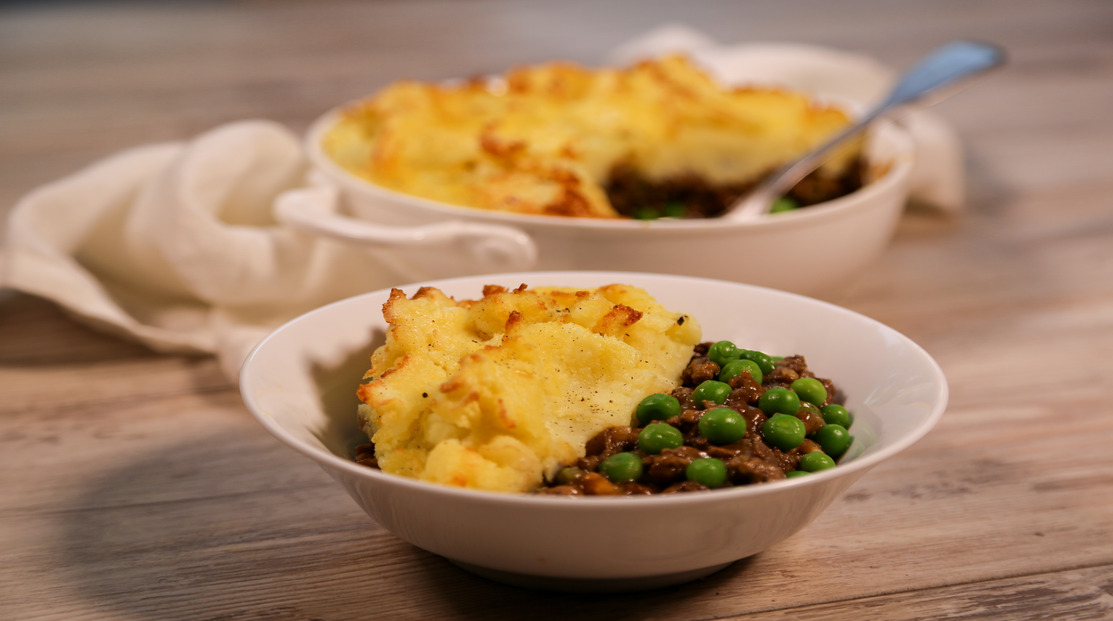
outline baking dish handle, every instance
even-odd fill
[[[350,243],[378,248],[442,248],[455,244],[462,246],[480,270],[492,272],[530,270],[536,265],[538,257],[537,245],[527,233],[512,227],[456,221],[448,221],[418,226],[397,226],[380,224],[342,214],[338,212],[339,191],[331,185],[316,185],[288,191],[275,201],[275,217],[281,223],[302,231]]]

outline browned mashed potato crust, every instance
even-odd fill
[[[814,101],[802,93],[770,88],[726,88],[683,56],[671,56],[621,68],[592,69],[559,62],[515,69],[498,79],[475,79],[453,84],[404,81],[390,85],[372,97],[348,108],[322,138],[323,150],[343,168],[378,185],[415,196],[473,208],[528,214],[606,218],[629,216],[646,207],[664,215],[666,205],[682,205],[675,217],[713,216],[770,170],[817,144],[850,120],[843,110]],[[806,205],[857,189],[861,141],[845,144],[793,197]]]
[[[687,315],[664,308],[642,289],[615,283],[598,288],[522,287],[512,290],[494,286],[485,287],[481,299],[457,301],[436,288],[424,287],[409,297],[396,288],[382,310],[389,327],[385,344],[374,351],[365,384],[358,386],[360,425],[374,444],[373,461],[384,472],[451,486],[502,492],[532,491],[561,466],[583,456],[587,440],[607,427],[628,423],[643,394],[675,388],[701,334],[698,322]]]

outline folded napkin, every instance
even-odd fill
[[[107,331],[137,339],[159,352],[217,353],[228,376],[234,378],[245,355],[270,330],[294,316],[331,301],[401,282],[399,273],[364,250],[277,224],[272,209],[283,194],[307,185],[309,166],[298,137],[282,126],[268,121],[243,121],[222,126],[186,142],[146,146],[118,153],[73,175],[40,188],[23,198],[10,213],[0,260],[0,284],[55,301],[78,318]]]
[[[100,329],[142,342],[159,352],[216,354],[227,376],[234,379],[245,356],[260,339],[277,325],[317,306],[363,292],[410,282],[413,274],[386,252],[295,230],[276,219],[276,206],[296,194],[318,189],[298,137],[281,125],[259,119],[226,124],[187,141],[143,146],[122,152],[29,193],[10,211],[0,254],[0,285],[53,300],[78,319]],[[724,80],[771,82],[864,104],[872,101],[891,83],[892,72],[868,59],[828,49],[781,45],[719,46],[694,30],[668,25],[617,48],[609,61],[620,62],[669,51],[686,51]],[[962,164],[957,140],[945,123],[925,110],[913,110],[903,118],[917,142],[915,199],[945,211],[956,211],[962,204]]]

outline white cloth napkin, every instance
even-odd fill
[[[278,223],[273,210],[284,194],[310,185],[310,168],[298,137],[274,122],[251,120],[227,124],[184,142],[143,146],[122,152],[27,194],[10,212],[0,253],[0,284],[54,301],[77,318],[103,330],[140,341],[159,352],[216,354],[228,376],[234,379],[246,354],[270,329],[310,309],[357,293],[407,283],[406,275],[387,254],[300,232]],[[782,45],[719,46],[694,30],[668,25],[617,48],[609,61],[622,62],[667,51],[687,51],[725,80],[773,82],[855,102],[870,102],[890,83],[892,72],[871,60],[833,50]],[[915,199],[945,211],[957,211],[962,203],[962,163],[957,139],[943,121],[921,109],[904,118],[918,142]]]
[[[217,353],[228,376],[234,378],[245,355],[270,330],[286,320],[325,303],[400,282],[390,266],[356,247],[308,235],[277,224],[271,210],[282,193],[305,185],[309,166],[297,136],[281,125],[265,121],[244,121],[224,125],[184,143],[152,145],[124,151],[63,179],[40,188],[23,198],[10,213],[0,260],[0,284],[52,300],[94,326],[137,339],[159,352]]]

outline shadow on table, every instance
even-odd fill
[[[684,618],[708,609],[708,601],[724,586],[736,593],[750,561],[741,561],[705,579],[663,590],[611,595],[576,595],[530,591],[497,583],[469,574],[441,558],[410,546],[374,524],[323,471],[252,428],[235,426],[225,433],[181,438],[130,461],[127,466],[87,480],[83,496],[60,500],[63,536],[58,540],[66,582],[97,610],[110,610],[118,617],[140,619],[236,619],[473,618]]]

